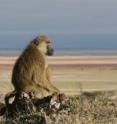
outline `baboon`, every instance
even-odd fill
[[[44,35],[43,35],[36,37],[34,40],[29,43],[29,44],[25,49],[17,60],[14,66],[12,74],[12,83],[14,87],[14,91],[8,94],[5,98],[6,104],[8,104],[8,101],[11,96],[12,98],[14,93],[14,97],[16,93],[19,94],[23,91],[24,92],[34,92],[37,98],[41,98],[45,97],[54,93],[59,93],[59,90],[51,83],[51,79],[49,69],[46,58],[46,55],[51,56],[52,56],[54,51],[52,47],[51,48],[51,43],[50,39],[46,36]]]

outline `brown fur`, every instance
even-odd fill
[[[15,90],[7,95],[5,99],[7,104],[8,104],[10,96],[12,98],[14,93],[14,97],[16,92],[20,94],[22,91],[25,92],[34,92],[36,96],[36,97],[41,98],[45,97],[59,91],[56,87],[53,86],[50,79],[50,75],[48,65],[45,56],[49,51],[50,50],[52,51],[50,46],[50,42],[48,45],[48,37],[44,36],[40,36],[40,37],[35,38],[26,48],[16,62],[13,70],[12,77],[12,83],[13,85]],[[41,44],[44,43],[47,50],[47,53],[43,53],[46,51],[43,51],[43,47],[41,48],[39,47],[43,45]]]

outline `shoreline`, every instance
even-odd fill
[[[116,65],[117,63],[117,56],[54,56],[50,57],[47,57],[48,63],[48,64],[53,65]],[[18,57],[19,56],[11,57],[0,56],[0,65],[13,65],[17,59]]]

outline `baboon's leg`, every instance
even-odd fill
[[[45,89],[43,85],[39,85],[35,83],[35,82],[31,80],[32,81],[24,79],[21,81],[25,81],[25,83],[22,83],[21,88],[20,86],[20,91],[25,91],[23,92],[30,93],[30,92],[34,93],[35,97],[42,98],[45,96],[46,95],[44,95],[46,91],[47,93],[46,87]]]

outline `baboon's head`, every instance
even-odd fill
[[[45,54],[45,55],[52,56],[54,52],[54,48],[53,50],[52,45],[50,39],[46,36],[44,35],[40,35],[42,36],[37,37],[33,42],[41,52]]]

